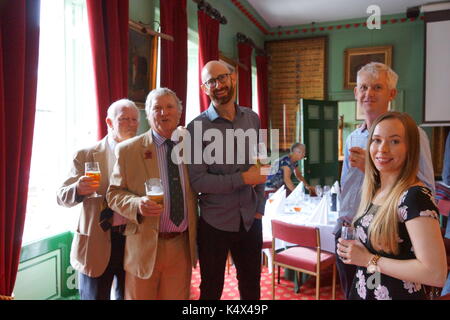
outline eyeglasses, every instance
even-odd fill
[[[210,89],[212,89],[216,88],[217,84],[217,80],[218,81],[222,84],[225,83],[225,82],[230,74],[226,73],[227,74],[222,74],[218,76],[216,77],[218,78],[212,78],[203,83],[204,85]]]

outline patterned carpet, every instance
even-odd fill
[[[300,288],[300,293],[294,293],[294,285],[293,281],[286,280],[285,281],[283,271],[282,272],[280,283],[275,285],[275,290],[276,300],[315,300],[315,277],[310,277]],[[225,273],[225,284],[221,300],[239,300],[239,294],[236,277],[236,271],[233,265],[230,268],[230,274]],[[261,277],[261,300],[272,300],[272,290],[271,283],[272,275],[268,273],[267,267],[263,267]],[[324,271],[321,278],[320,300],[331,300],[332,269]],[[197,268],[193,270],[191,292],[191,300],[198,300],[199,296],[200,272],[198,265]],[[336,273],[336,300],[343,300],[343,295],[340,288],[338,275]]]

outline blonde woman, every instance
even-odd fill
[[[370,130],[366,154],[365,174],[361,201],[358,213],[353,221],[357,240],[344,240],[340,238],[337,247],[338,254],[345,263],[358,266],[350,294],[350,299],[382,300],[391,299],[425,299],[424,285],[443,287],[446,277],[446,255],[438,220],[438,210],[435,205],[431,192],[417,177],[420,144],[418,128],[413,119],[405,113],[387,112],[376,119]]]

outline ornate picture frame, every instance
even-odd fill
[[[359,69],[363,66],[370,62],[380,62],[385,64],[391,67],[392,63],[392,54],[393,46],[389,45],[390,46],[382,46],[359,48],[354,48],[346,49],[344,53],[344,89],[353,89],[356,85],[356,76]]]
[[[144,26],[139,23],[129,20],[129,53],[128,57],[129,61],[128,72],[128,98],[135,102],[138,106],[143,107],[148,92],[154,88],[156,77],[156,61],[155,50],[157,50],[157,41],[155,41],[156,37],[149,32]]]

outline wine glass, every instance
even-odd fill
[[[355,229],[353,226],[344,224],[341,229],[341,238],[345,240],[355,240]],[[344,258],[340,257],[338,257],[342,260],[344,260]]]
[[[366,147],[367,142],[367,138],[363,136],[354,134],[350,136],[350,148],[353,147],[359,147],[363,149],[367,148]]]
[[[355,229],[353,226],[349,225],[343,225],[341,229],[341,238],[345,240],[355,240]]]
[[[85,165],[85,175],[90,177],[94,179],[95,180],[91,183],[94,184],[100,184],[100,180],[101,176],[99,162],[86,162]],[[87,197],[88,198],[94,198],[101,197],[95,190],[92,194]]]
[[[322,197],[323,193],[323,191],[321,185],[316,185],[315,187],[315,191],[318,198],[319,196],[319,198]]]
[[[331,189],[329,185],[325,185],[323,188],[323,195],[325,195],[325,196],[329,194]]]

